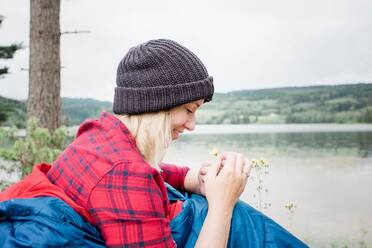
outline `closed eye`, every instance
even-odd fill
[[[186,109],[189,114],[192,114],[193,112],[193,111],[187,108]]]

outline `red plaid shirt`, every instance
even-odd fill
[[[179,189],[184,190],[183,182],[189,168],[163,164],[161,174],[147,163],[141,155],[132,136],[123,123],[111,114],[103,112],[98,120],[88,120],[80,126],[76,138],[57,159],[48,174],[48,178],[55,184],[64,190],[67,195],[79,205],[87,209],[102,234],[107,246],[114,247],[175,247],[176,245],[171,236],[169,209],[169,202],[164,181]]]

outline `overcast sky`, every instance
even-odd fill
[[[61,0],[61,31],[90,30],[90,34],[62,35],[61,42],[61,60],[63,68],[61,79],[61,95],[67,97],[81,97],[112,101],[114,89],[117,64],[131,46],[156,38],[169,38],[181,43],[197,54],[215,80],[216,92],[226,92],[236,90],[311,85],[372,82],[372,0],[259,0],[255,1],[245,0],[215,0],[211,1],[195,0],[158,0],[154,1],[150,0]],[[27,99],[28,73],[20,68],[28,68],[29,0],[0,0],[0,13],[6,17],[0,30],[0,46],[15,42],[23,42],[26,48],[17,52],[14,59],[0,62],[9,66],[11,74],[0,80],[0,95],[18,99]]]

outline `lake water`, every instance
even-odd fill
[[[187,134],[183,135],[180,140],[173,143],[164,161],[196,168],[203,161],[213,161],[214,157],[208,153],[213,149],[243,152],[249,158],[265,158],[269,163],[268,174],[264,177],[263,186],[269,192],[263,192],[261,203],[272,204],[264,212],[313,247],[343,247],[344,243],[351,247],[362,247],[359,242],[365,242],[372,245],[372,125],[276,125],[198,126],[193,135]],[[241,199],[258,208],[257,171],[252,174],[253,180],[249,181]],[[293,203],[297,206],[292,214],[284,206],[288,203]]]

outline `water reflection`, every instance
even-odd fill
[[[175,146],[180,146],[189,143],[196,147],[207,149],[212,149],[216,147],[222,150],[243,150],[251,154],[260,154],[293,157],[314,156],[345,156],[368,157],[372,157],[372,132],[350,132],[346,133],[340,132],[335,132],[331,133],[273,133],[265,134],[261,133],[255,134],[251,133],[247,134],[210,134],[188,135],[183,136],[180,140],[174,143]]]

